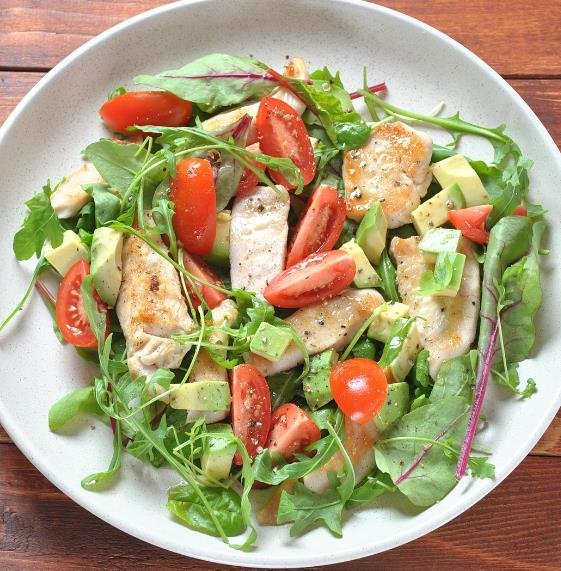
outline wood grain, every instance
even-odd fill
[[[438,562],[439,569],[552,569],[561,567],[558,523],[561,519],[561,503],[558,496],[552,495],[552,482],[557,481],[560,462],[545,458],[527,458],[513,475],[483,501],[459,518],[426,537],[386,553],[348,564],[325,568],[364,571],[374,569],[427,569],[427,562]],[[0,569],[24,569],[59,570],[63,561],[63,569],[130,569],[150,567],[195,571],[218,568],[218,566],[187,559],[151,546],[110,527],[69,500],[36,471],[13,446],[0,445],[0,504],[2,511],[0,522]]]
[[[451,2],[447,0],[433,0],[429,2],[410,0],[379,0],[380,4],[404,12],[437,28],[460,42],[473,51],[503,75],[514,76],[561,76],[561,59],[558,55],[558,48],[561,43],[561,3],[557,0],[533,0],[530,5],[526,1],[498,2],[491,0],[473,0],[469,2]],[[111,26],[147,9],[167,3],[163,0],[123,0],[116,2],[109,0],[0,0],[0,69],[23,69],[52,67],[81,44]],[[553,46],[551,50],[544,49],[544,45]]]

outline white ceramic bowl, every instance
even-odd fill
[[[561,280],[560,269],[553,264],[561,249],[559,226],[561,211],[557,195],[561,176],[561,157],[551,138],[527,105],[497,74],[462,46],[426,25],[388,9],[352,0],[236,0],[193,0],[164,6],[114,27],[81,47],[50,72],[24,99],[0,131],[0,178],[2,185],[0,264],[2,270],[1,316],[17,301],[30,276],[29,266],[18,266],[11,253],[11,242],[24,214],[23,200],[35,193],[47,179],[57,180],[79,163],[79,152],[91,141],[105,134],[96,111],[113,86],[129,85],[136,74],[173,68],[208,52],[250,53],[280,70],[286,55],[304,55],[312,68],[326,65],[341,72],[349,89],[360,87],[362,68],[367,64],[371,82],[387,81],[391,101],[426,112],[443,99],[450,114],[460,109],[464,118],[492,126],[507,122],[509,132],[536,163],[532,175],[532,198],[547,207],[552,228],[548,239],[554,255],[545,260],[544,303],[537,323],[539,337],[536,357],[523,365],[521,374],[535,377],[540,391],[527,402],[507,399],[491,385],[485,407],[490,426],[481,440],[492,448],[497,477],[494,481],[464,481],[440,503],[422,513],[393,498],[383,498],[375,508],[357,511],[345,522],[343,539],[336,539],[321,529],[291,541],[286,527],[261,529],[256,550],[247,554],[230,549],[216,539],[193,532],[172,520],[165,508],[166,488],[179,480],[171,471],[157,470],[131,459],[126,461],[121,477],[113,488],[103,493],[86,492],[79,486],[82,476],[106,467],[111,454],[110,428],[88,420],[84,430],[57,436],[47,430],[48,407],[70,389],[87,384],[91,371],[69,347],[61,347],[52,333],[49,315],[36,296],[0,339],[0,421],[22,451],[44,475],[79,504],[111,524],[139,538],[172,551],[208,560],[239,565],[286,568],[340,562],[387,550],[424,535],[463,512],[490,491],[518,465],[546,429],[561,402],[558,373],[561,368],[560,305],[553,295]],[[486,143],[466,139],[464,147],[472,156],[490,156]]]

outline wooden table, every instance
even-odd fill
[[[425,569],[429,567],[471,569],[561,569],[561,418],[560,414],[532,453],[502,485],[468,512],[434,533],[387,553],[336,567],[340,569]],[[120,532],[79,507],[50,484],[23,456],[0,427],[0,569],[110,569],[155,567],[187,570],[214,569],[218,566],[182,557],[151,546]],[[548,0],[497,2],[493,0],[474,0],[467,2],[400,0],[387,0],[380,3],[411,15],[436,27],[458,40],[484,59],[508,80],[538,114],[558,144],[561,140],[561,2]],[[0,0],[0,124],[23,95],[57,62],[91,37],[131,16],[167,2],[160,0]]]

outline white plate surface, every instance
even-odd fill
[[[497,476],[496,481],[463,481],[447,498],[422,513],[390,498],[380,501],[375,508],[353,513],[344,526],[344,539],[336,539],[323,529],[290,541],[287,528],[260,528],[257,548],[248,554],[229,549],[217,539],[194,533],[172,520],[165,508],[167,487],[177,482],[174,473],[126,460],[122,476],[111,490],[101,493],[86,492],[79,486],[82,476],[105,468],[111,455],[110,429],[91,420],[82,430],[56,436],[47,430],[48,406],[71,389],[87,384],[91,372],[69,347],[61,347],[53,334],[47,311],[36,296],[0,339],[0,421],[18,446],[42,473],[76,502],[109,523],[152,544],[193,557],[238,565],[285,568],[335,563],[388,550],[436,529],[481,499],[520,463],[548,426],[561,402],[561,385],[557,379],[561,366],[560,307],[555,295],[561,275],[554,262],[561,250],[559,227],[561,211],[558,193],[561,176],[561,155],[549,135],[522,99],[491,69],[458,43],[422,23],[387,9],[351,0],[239,0],[183,1],[142,14],[98,36],[64,60],[27,95],[0,131],[0,179],[2,183],[0,265],[3,269],[0,315],[5,315],[16,302],[30,277],[29,265],[18,265],[11,254],[11,240],[24,214],[23,200],[35,193],[48,177],[55,182],[79,163],[79,151],[105,133],[95,112],[109,91],[118,84],[130,87],[135,74],[173,68],[209,52],[252,54],[280,70],[286,55],[303,55],[313,69],[325,65],[341,72],[348,89],[360,88],[363,65],[368,65],[370,82],[387,81],[392,102],[427,112],[444,99],[450,114],[460,108],[463,118],[492,126],[507,122],[509,132],[536,163],[532,175],[532,198],[549,209],[551,258],[545,260],[544,302],[538,322],[539,341],[535,358],[524,364],[521,376],[534,376],[540,392],[527,401],[511,400],[491,386],[485,406],[489,427],[481,441],[492,447]],[[482,141],[466,140],[462,148],[474,156],[489,157],[489,147]]]

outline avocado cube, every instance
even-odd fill
[[[386,302],[377,308],[370,326],[367,333],[368,337],[385,343],[388,339],[394,323],[397,319],[410,317],[410,309],[408,305],[397,302]]]
[[[169,399],[169,403],[172,408],[185,410],[208,411],[226,411],[230,409],[231,399],[229,383],[225,381],[200,381],[181,384],[170,384],[171,391]]]
[[[303,380],[303,392],[309,406],[313,411],[325,405],[333,399],[331,391],[329,378],[332,367],[338,360],[338,354],[334,349],[330,349],[319,354],[312,356],[310,360],[310,370],[307,376]]]
[[[436,263],[437,254],[445,252],[453,253],[457,251],[461,237],[461,231],[454,229],[432,228],[427,231],[419,244],[419,248],[423,254],[425,261],[429,263]]]
[[[403,381],[415,363],[416,357],[422,347],[419,334],[415,321],[409,321],[403,318],[399,318],[394,323],[387,341],[381,358],[379,362],[380,367],[384,370],[389,382]]]
[[[341,245],[340,249],[348,252],[355,262],[356,267],[356,271],[353,283],[358,288],[365,288],[376,287],[381,284],[381,279],[371,264],[363,250],[354,239],[353,239]]]
[[[356,238],[357,243],[363,250],[370,262],[377,264],[379,263],[381,254],[385,247],[386,243],[387,225],[387,221],[379,202],[372,204],[357,229]]]
[[[106,227],[100,227],[95,230],[93,234],[91,250],[91,266],[90,270],[95,288],[102,300],[112,307],[114,306],[117,300],[122,280],[122,252],[124,236],[122,232]]]
[[[226,266],[229,264],[230,242],[231,210],[223,210],[216,215],[216,233],[214,242],[211,251],[206,258],[209,263],[221,266]]]
[[[465,200],[458,184],[453,184],[438,193],[428,200],[424,202],[411,213],[414,225],[419,235],[423,236],[428,230],[441,226],[448,222],[448,211],[456,209],[460,209],[465,207]]]
[[[207,428],[207,437],[204,442],[204,450],[201,459],[201,467],[205,476],[217,480],[223,480],[229,476],[234,455],[236,451],[236,445],[233,441],[234,434],[231,426],[227,424],[215,424]]]
[[[405,414],[408,412],[410,400],[409,393],[409,385],[405,382],[398,382],[388,384],[388,391],[385,403],[374,418],[374,423],[377,429],[381,433],[385,431]]]
[[[274,326],[266,322],[262,322],[253,337],[250,343],[250,351],[255,354],[260,356],[270,361],[277,361],[283,354],[292,340],[290,332],[286,329]]]
[[[67,272],[79,259],[88,260],[88,251],[86,247],[82,242],[79,236],[71,230],[66,230],[63,234],[63,241],[58,247],[54,248],[49,244],[45,244],[42,253],[46,259],[61,276],[64,276]]]
[[[447,158],[432,165],[431,169],[434,176],[443,188],[447,187],[453,184],[458,184],[464,196],[467,207],[476,206],[489,203],[489,196],[484,186],[476,172],[470,165],[465,156],[458,154]]]

